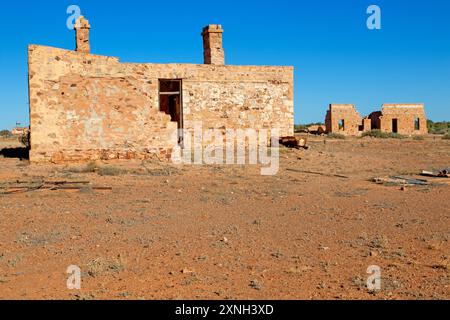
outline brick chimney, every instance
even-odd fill
[[[223,30],[221,25],[209,25],[205,27],[204,26],[202,34],[203,38],[204,54],[204,64],[219,65],[225,65],[225,56],[222,44],[222,38]]]
[[[90,26],[89,21],[82,16],[80,16],[76,21],[75,25],[76,37],[76,51],[79,52],[86,53],[90,53],[90,47],[89,38]]]

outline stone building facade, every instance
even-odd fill
[[[428,134],[427,121],[423,104],[384,104],[381,111],[373,113],[368,117],[371,119],[372,128],[381,130],[383,132],[389,132],[398,133],[404,135],[421,135]]]
[[[362,118],[356,109],[354,105],[348,104],[331,104],[327,113],[325,121],[327,133],[337,133],[345,135],[354,136],[360,135],[364,132],[376,129],[386,133],[396,133],[404,135],[422,135],[428,133],[427,125],[427,121],[423,104],[383,104],[381,111],[372,112],[368,117]]]
[[[279,129],[281,136],[293,136],[294,125],[293,110],[294,102],[293,67],[259,66],[237,66],[225,65],[225,57],[222,45],[222,29],[220,25],[209,25],[203,29],[204,64],[160,64],[120,63],[117,58],[91,54],[89,41],[90,23],[81,16],[76,25],[76,51],[33,45],[28,48],[31,145],[30,158],[31,162],[60,162],[105,159],[143,159],[155,156],[168,158],[178,142],[177,128],[192,129],[193,121],[201,121],[204,129]]]

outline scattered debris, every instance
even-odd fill
[[[40,190],[82,190],[88,187],[92,190],[112,190],[112,187],[106,186],[90,186],[90,181],[48,181],[42,180],[26,181],[22,181],[18,180],[14,182],[0,183],[0,190],[7,190],[5,191],[0,191],[0,195],[5,195],[30,192]]]
[[[331,174],[318,172],[310,171],[301,170],[290,168],[285,169],[288,171],[310,174],[319,175],[333,177],[335,177],[349,179],[349,177],[344,175],[338,174]]]
[[[194,271],[187,268],[183,268],[185,269],[181,270],[181,273],[184,274],[193,274],[194,272]]]
[[[420,175],[430,177],[446,178],[450,178],[450,168],[445,168],[447,169],[442,169],[435,171],[427,171],[423,170]]]
[[[284,137],[280,138],[279,143],[284,146],[288,148],[292,148],[299,149],[303,148],[304,149],[309,149],[309,147],[307,145],[307,140],[303,138],[299,138],[299,139],[293,136],[288,136],[290,137]]]
[[[386,178],[380,177],[375,177],[377,178],[373,178],[373,182],[377,183],[377,184],[401,186],[410,185],[428,185],[428,181],[426,180],[415,179],[402,177],[390,177]]]
[[[401,186],[401,190],[405,190],[405,186],[425,186],[429,185],[450,184],[450,169],[445,169],[431,171],[427,171],[423,170],[420,174],[420,176],[426,176],[432,179],[420,179],[412,177],[395,176],[389,177],[377,177],[372,179],[373,182],[389,186]]]

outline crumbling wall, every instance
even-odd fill
[[[170,122],[170,116],[159,111],[158,79],[183,79],[182,95],[184,119],[188,127],[190,121],[203,121],[203,129],[216,128],[224,129],[249,128],[279,128],[283,136],[293,135],[293,67],[226,66],[182,64],[122,64],[115,58],[40,46],[29,46],[29,81],[31,144],[30,158],[32,162],[47,161],[60,162],[77,160],[146,158],[155,155],[169,157],[172,149],[177,142],[177,122]]]
[[[29,46],[29,79],[31,143],[30,158],[33,162],[47,161],[58,162],[80,160],[146,158],[155,154],[162,155],[169,155],[176,142],[176,123],[170,123],[170,117],[156,109],[156,98],[153,93],[158,84],[150,81],[145,81],[119,63],[117,59],[40,46]]]
[[[371,131],[372,129],[372,120],[368,117],[367,117],[362,120],[362,128],[360,128],[360,131],[364,132]]]
[[[397,133],[405,135],[422,135],[428,133],[427,124],[427,120],[426,118],[423,104],[384,104],[381,113],[382,114],[379,118],[380,128],[381,132],[393,132],[393,120],[396,119],[397,123]],[[416,121],[418,121],[418,130],[416,130]]]
[[[329,133],[337,133],[345,135],[358,135],[360,132],[360,127],[362,124],[362,119],[359,113],[355,109],[354,105],[348,104],[330,104],[329,109],[327,113],[325,121],[328,134]],[[340,124],[343,120],[343,125]]]

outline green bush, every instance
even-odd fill
[[[439,122],[434,122],[430,120],[428,120],[427,123],[428,130],[430,134],[445,134],[450,133],[450,122],[445,121]]]
[[[12,134],[9,130],[1,130],[0,133],[0,137],[5,138],[9,138],[13,135]]]
[[[391,138],[398,139],[402,139],[405,137],[397,133],[383,132],[381,130],[377,129],[374,130],[368,131],[363,133],[361,136],[362,137],[369,137],[385,139]]]

